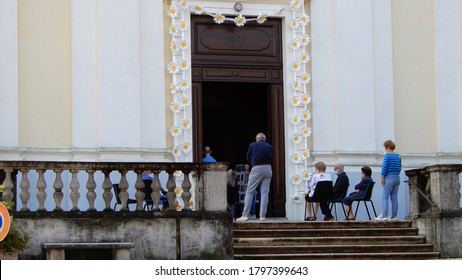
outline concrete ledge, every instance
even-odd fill
[[[135,247],[134,243],[126,242],[92,243],[72,243],[61,242],[57,243],[42,243],[42,247],[46,252],[46,260],[65,260],[65,250],[78,249],[89,250],[108,249],[112,250],[113,259],[118,260],[130,260],[130,249]]]

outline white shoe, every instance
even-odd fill
[[[388,217],[386,215],[380,214],[379,216],[375,218],[375,220],[380,221],[384,221],[388,220]]]
[[[266,221],[267,219],[268,218],[262,217],[260,217],[260,221]]]
[[[256,219],[256,215],[254,215],[256,214],[252,215],[248,218],[251,220],[255,220]]]
[[[388,220],[394,220],[392,221],[397,220],[398,220],[397,216],[393,215],[392,215],[388,217]]]
[[[235,221],[238,222],[245,222],[249,220],[249,218],[244,216],[243,216],[239,218]]]

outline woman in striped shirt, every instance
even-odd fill
[[[381,177],[381,183],[383,187],[382,198],[382,213],[374,220],[397,220],[398,202],[397,196],[398,190],[400,183],[401,161],[400,155],[394,152],[396,146],[394,142],[390,140],[384,141],[385,154],[384,159],[382,164]],[[388,202],[389,198],[391,201],[391,214],[388,218]]]

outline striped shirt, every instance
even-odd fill
[[[381,174],[382,176],[393,175],[399,175],[401,170],[401,159],[399,154],[393,153],[387,153],[384,158],[382,166]]]

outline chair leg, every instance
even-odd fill
[[[374,213],[375,217],[377,217],[377,214],[372,200],[370,200]]]
[[[369,213],[368,207],[366,201],[364,201],[364,203],[369,219],[370,220],[371,220],[370,211]]]

